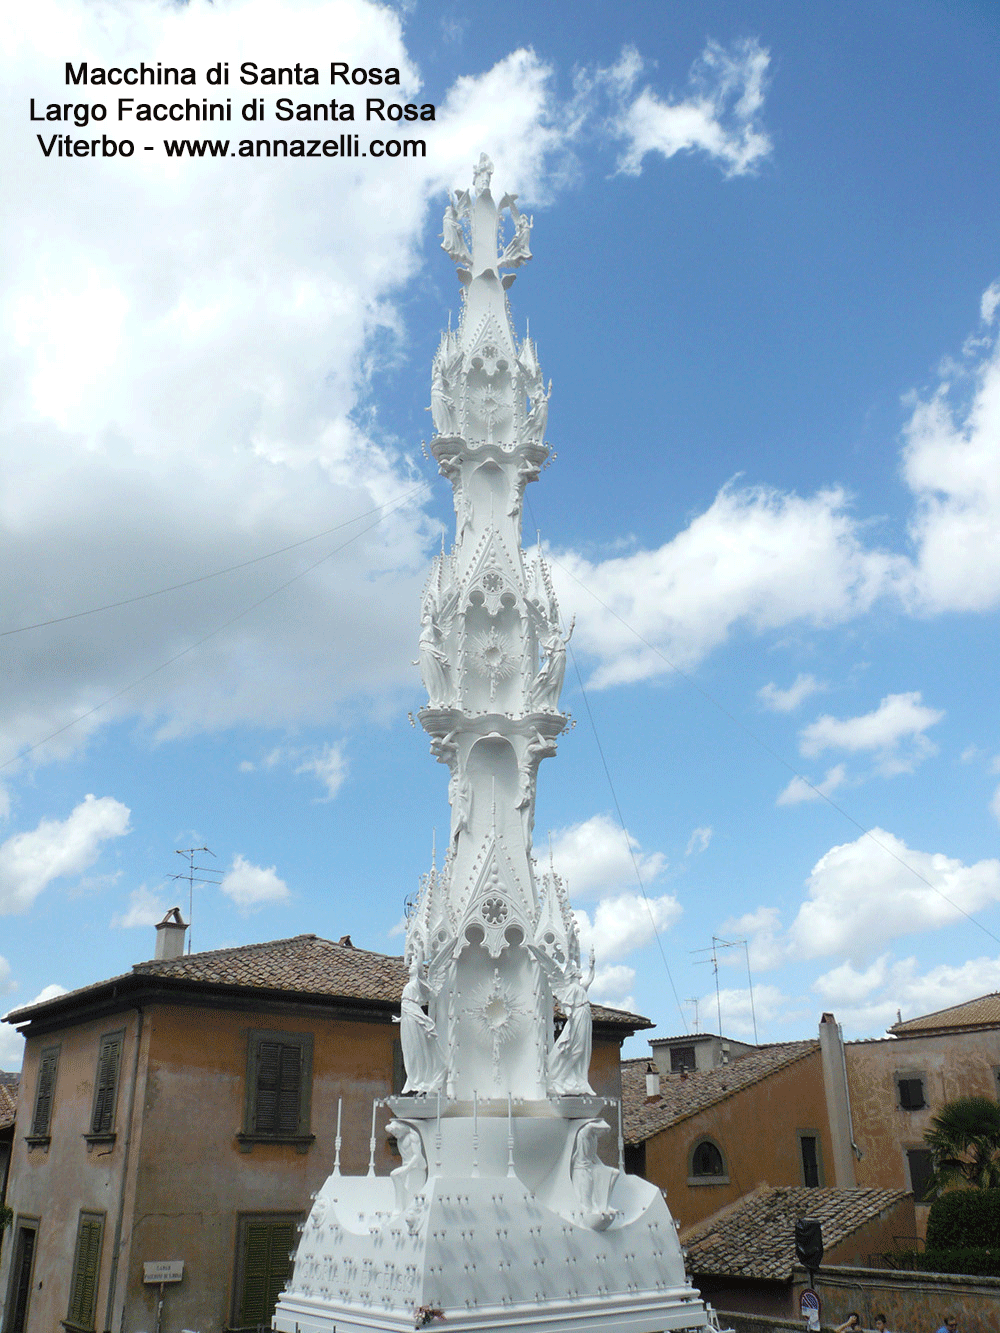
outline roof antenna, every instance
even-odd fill
[[[205,846],[185,849],[175,849],[177,854],[184,856],[188,859],[188,871],[168,876],[171,880],[187,880],[189,887],[189,905],[187,953],[192,953],[193,887],[194,883],[218,885],[221,880],[214,878],[205,878],[200,876],[222,876],[223,872],[216,868],[195,866],[194,862],[195,854],[205,852],[215,857],[215,853]]]

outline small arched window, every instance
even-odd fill
[[[727,1175],[724,1159],[718,1145],[708,1139],[703,1139],[696,1144],[693,1150],[691,1158],[691,1177],[697,1179],[718,1179]]]

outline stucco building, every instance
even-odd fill
[[[925,1233],[928,1205],[922,1202],[932,1163],[923,1138],[935,1113],[958,1096],[1000,1094],[1000,994],[992,994],[929,1015],[895,1023],[885,1039],[844,1042],[834,1014],[822,1014],[817,1040],[752,1047],[712,1035],[652,1041],[653,1061],[628,1061],[622,1066],[626,1160],[630,1168],[665,1189],[672,1214],[687,1228],[762,1186],[868,1188],[912,1193],[917,1204],[911,1242]]]
[[[146,1263],[183,1260],[183,1278],[163,1288],[162,1333],[268,1326],[310,1198],[334,1168],[341,1125],[340,1161],[345,1174],[363,1174],[372,1160],[379,1175],[398,1165],[383,1129],[390,1115],[379,1107],[372,1150],[372,1104],[401,1088],[402,1070],[395,1019],[406,974],[401,960],[307,934],[269,943],[138,963],[130,972],[8,1015],[26,1037],[20,1117],[13,1143],[9,1198],[16,1215],[0,1268],[5,1333],[48,1333],[61,1325],[71,1330],[152,1330],[159,1288],[144,1281]],[[619,1044],[648,1020],[595,1006],[591,1082],[602,1095],[619,1098]]]
[[[762,1184],[820,1186],[827,1184],[827,1165],[831,1154],[819,1041],[800,1041],[758,1047],[724,1065],[656,1077],[647,1085],[647,1061],[625,1061],[621,1067],[627,1167],[665,1189],[670,1210],[683,1229],[730,1205]]]
[[[1000,993],[995,993],[934,1013],[893,1024],[886,1039],[843,1044],[849,1094],[849,1121],[834,1122],[834,1132],[842,1142],[852,1133],[859,1152],[851,1152],[854,1180],[841,1182],[912,1190],[917,1204],[918,1234],[925,1234],[928,1205],[922,1201],[931,1169],[930,1154],[923,1140],[935,1113],[958,1097],[975,1095],[997,1099],[1000,1094]]]

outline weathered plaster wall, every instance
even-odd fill
[[[997,1096],[997,1069],[1000,1065],[1000,1030],[848,1043],[845,1048],[855,1139],[864,1156],[855,1166],[857,1185],[910,1189],[905,1150],[924,1147],[924,1136],[935,1113],[956,1097],[971,1095]],[[922,1075],[927,1105],[923,1110],[911,1111],[900,1108],[896,1085],[897,1076]],[[917,1208],[917,1235],[925,1234],[927,1205]]]
[[[821,1148],[821,1185],[827,1182],[831,1152],[819,1050],[664,1130],[646,1141],[646,1178],[665,1190],[672,1214],[683,1228],[694,1224],[764,1183],[772,1185],[801,1185],[803,1181],[797,1130],[815,1131]],[[728,1169],[728,1183],[689,1183],[689,1157],[696,1142],[707,1135],[720,1147]]]
[[[149,1011],[150,1051],[144,1110],[144,1144],[128,1273],[129,1298],[125,1332],[149,1328],[155,1294],[141,1283],[144,1260],[185,1259],[185,1281],[167,1292],[163,1333],[191,1327],[205,1333],[224,1327],[231,1317],[239,1214],[256,1212],[307,1214],[313,1194],[333,1170],[338,1098],[343,1097],[342,1168],[346,1174],[363,1174],[368,1164],[372,1101],[392,1093],[393,1045],[399,1029],[389,1023],[337,1021],[310,1010],[227,1010],[162,1006]],[[313,1034],[311,1130],[316,1140],[302,1153],[292,1144],[255,1144],[245,1152],[235,1137],[243,1128],[249,1034],[254,1028]],[[379,1109],[375,1169],[383,1175],[394,1165],[383,1133],[389,1112]]]
[[[81,1209],[105,1215],[96,1312],[97,1326],[104,1328],[115,1230],[118,1217],[127,1130],[126,1115],[134,1063],[137,1016],[133,1011],[88,1022],[53,1035],[30,1038],[26,1044],[21,1084],[23,1098],[12,1154],[8,1201],[15,1213],[13,1235],[20,1218],[38,1219],[37,1244],[28,1325],[29,1332],[57,1329],[68,1311],[70,1281]],[[125,1028],[114,1125],[115,1143],[87,1145],[84,1135],[89,1132],[101,1036]],[[34,1108],[40,1051],[59,1044],[60,1052],[50,1125],[50,1145],[29,1149],[25,1140]],[[6,1302],[13,1245],[7,1245],[0,1277],[0,1292]]]

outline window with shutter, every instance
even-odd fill
[[[48,1144],[49,1139],[59,1051],[59,1047],[47,1048],[41,1052],[36,1089],[35,1102],[30,1131],[27,1137],[29,1146]]]
[[[922,1076],[910,1076],[898,1078],[898,1086],[899,1104],[902,1109],[913,1110],[923,1109],[926,1105]]]
[[[292,1255],[297,1242],[296,1229],[302,1215],[246,1215],[239,1218],[236,1264],[234,1327],[240,1329],[269,1328],[277,1301],[292,1273]]]
[[[119,1032],[102,1037],[95,1080],[95,1092],[90,1131],[90,1136],[109,1137],[113,1135],[119,1073],[124,1033]]]
[[[305,1152],[314,1137],[310,1132],[310,1102],[312,1055],[312,1034],[254,1031],[249,1034],[247,1072],[247,1097],[243,1132],[237,1136],[242,1148],[249,1152],[256,1141],[284,1142],[294,1144]]]
[[[65,1323],[72,1328],[90,1331],[94,1329],[94,1319],[100,1270],[100,1261],[104,1222],[104,1214],[81,1212],[78,1231],[76,1250],[70,1288],[69,1306]]]
[[[15,1246],[9,1304],[10,1318],[9,1333],[23,1333],[26,1327],[32,1281],[32,1274],[37,1235],[36,1226],[19,1224]]]

